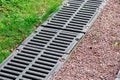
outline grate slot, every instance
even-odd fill
[[[83,9],[88,10],[96,10],[96,8],[85,7],[81,9],[85,10]]]
[[[38,46],[30,45],[25,45],[25,46],[38,49],[45,49]]]
[[[26,54],[29,55],[34,56],[38,55],[38,52],[35,52],[26,50],[22,50],[21,52]]]
[[[26,72],[26,74],[30,74],[36,76],[43,78],[45,78],[45,76],[47,75],[43,74],[33,71],[30,70]]]
[[[3,80],[13,80],[4,76],[1,76],[0,74],[0,79]]]
[[[43,54],[45,55],[41,55],[41,57],[50,58],[51,59],[58,60],[60,58],[54,55],[49,55]]]
[[[54,60],[50,58],[47,58],[41,57],[37,59],[43,61],[44,61],[56,64],[57,62]]]
[[[69,11],[59,11],[58,14],[71,15],[69,16],[73,15],[73,13],[69,13]]]
[[[44,27],[54,28],[57,29],[62,29],[59,27],[63,27],[61,26],[50,25],[41,25]]]
[[[66,26],[67,29],[74,29],[79,30],[83,30],[82,27],[72,26]]]
[[[52,37],[47,35],[36,34],[36,37],[43,37],[49,39],[53,38]]]
[[[44,32],[39,32],[39,34],[50,36],[52,36],[53,38],[54,34],[55,33],[50,33]]]
[[[63,6],[60,11],[68,11],[69,13],[69,11],[73,13],[74,13],[74,10],[75,12],[78,8],[79,7],[71,6]]]
[[[81,4],[84,0],[70,0],[72,1],[68,2],[69,3]]]
[[[40,77],[30,74],[28,75],[23,75],[23,78],[27,79],[38,80],[42,80],[44,78],[41,79]]]
[[[63,14],[61,14],[59,13],[55,15],[62,17],[70,18],[72,16],[65,14],[67,15]]]
[[[73,25],[75,24],[72,23],[68,24],[68,26],[66,26],[66,28],[69,27],[74,29],[75,28],[79,28],[79,30],[82,30],[85,25],[81,25],[77,24]]]
[[[99,4],[87,4],[83,6],[89,7],[93,7],[98,8],[99,6]]]
[[[34,43],[30,44],[28,44],[24,46],[29,47],[38,49],[42,49],[46,46],[40,46],[38,42],[38,45],[37,43],[33,44]]]
[[[72,42],[72,40],[66,38],[60,37],[58,37],[54,39],[59,40],[66,42]]]
[[[75,26],[82,27],[86,25],[85,23],[81,24],[75,23],[77,24],[71,23],[68,24],[71,26]]]
[[[74,10],[75,11],[73,8],[72,10],[68,9],[63,9],[65,10],[60,10],[60,12],[64,12],[70,15],[74,14]],[[54,16],[58,16],[60,15],[56,15]],[[59,14],[60,14],[60,13],[59,12]],[[64,14],[63,13],[63,15],[64,15]]]
[[[32,62],[32,59],[26,57],[18,56],[18,55],[13,58],[21,60],[28,62]]]
[[[51,42],[63,44],[65,45],[69,45],[70,44],[59,40],[54,40]]]
[[[18,76],[19,74],[20,73],[15,71],[8,69],[5,68],[1,70],[1,72],[14,75],[14,76]]]
[[[81,12],[83,11],[79,12],[76,14],[81,15],[86,15],[91,16],[95,13],[91,13],[89,12],[90,13],[85,12]]]
[[[36,58],[35,57],[35,56],[28,54],[22,53],[18,53],[17,55],[22,57],[26,57],[32,59]]]
[[[70,19],[67,17],[56,16],[54,16],[54,18],[66,20]]]
[[[75,22],[84,22],[88,23],[89,19],[82,18],[78,19],[74,19],[73,17],[72,21]]]
[[[22,49],[34,52],[39,52],[40,54],[41,51],[39,49],[27,47],[25,47]]]
[[[60,33],[60,35],[63,35],[71,37],[76,37],[76,33],[75,35],[73,34],[69,34],[62,32],[64,33]]]
[[[50,22],[54,23],[63,24],[64,26],[65,22],[60,21],[56,20],[57,21],[51,20]]]
[[[13,62],[23,65],[28,65],[29,63],[21,60],[15,59],[11,60],[11,62]]]
[[[1,72],[0,75],[0,79],[1,77],[8,78],[14,80],[16,79],[16,75],[15,77],[14,75]]]
[[[93,15],[95,10],[88,10],[82,9],[78,12],[82,11],[81,12],[89,13],[93,13]]]
[[[74,25],[86,25],[86,23],[84,22],[78,22],[72,21],[68,24],[71,25],[71,24]]]
[[[45,45],[40,43],[32,42],[27,42],[29,43],[25,46],[36,48],[39,47],[40,48],[41,47],[45,47]]]
[[[97,10],[93,9],[88,9],[86,10],[86,8],[82,8],[80,11],[91,11],[95,12]]]
[[[53,65],[42,62],[37,61],[34,63],[44,65],[46,66],[53,67],[55,66]]]
[[[81,5],[79,4],[75,3],[77,4],[68,2],[69,6],[78,7]],[[66,4],[65,6],[67,6]]]
[[[83,5],[85,6],[94,7],[98,7],[97,8],[101,5],[100,4],[92,3],[88,4],[90,3]]]
[[[86,2],[89,3],[97,3],[99,4],[103,1],[99,0],[90,0]]]
[[[28,41],[29,44],[34,43],[38,43],[36,44],[43,45],[41,47],[46,44],[47,44],[47,42],[51,41],[49,40],[43,39],[45,40],[38,38],[33,38],[35,39],[31,39],[29,43]]]
[[[52,52],[49,51],[48,53],[47,51],[43,53],[47,55],[55,56],[59,58],[60,56],[61,58],[63,54],[62,53]]]
[[[68,18],[71,17],[72,14],[68,13],[65,14],[65,12],[63,13],[64,12],[59,12],[55,15],[57,16],[68,17]]]
[[[47,46],[48,50],[49,49],[60,51],[65,51],[65,49],[63,48],[59,48],[61,47],[56,48],[55,46]]]
[[[85,32],[80,31],[83,29],[77,29],[71,28],[67,28],[64,30],[69,31],[76,32],[85,34]]]
[[[36,36],[32,38],[42,40],[48,42],[46,41],[51,41],[49,39],[38,37],[36,37]]]
[[[70,23],[67,27],[66,25],[66,29],[71,28],[75,29],[80,28],[77,30],[83,30],[84,25],[78,25],[80,26],[76,25],[71,25]]]
[[[41,40],[36,38],[32,39],[31,40],[31,41],[41,43],[47,44],[48,41]]]
[[[83,9],[89,10],[87,9],[91,10],[95,10],[98,9],[94,7],[90,7],[84,6]]]
[[[3,68],[8,69],[15,71],[20,72],[24,71],[23,70],[23,69],[13,66],[8,65]]]
[[[90,16],[90,18],[93,14],[88,13],[84,13],[80,12],[76,15],[81,16],[81,15]]]
[[[74,18],[75,19],[79,19],[83,18],[86,19],[90,19],[91,17],[90,16],[82,15],[78,15],[76,14]]]
[[[7,64],[14,67],[16,67],[24,69],[27,67],[24,65],[23,65],[13,62],[11,62]]]
[[[39,68],[43,69],[48,70],[50,71],[52,67],[39,64],[33,64],[32,67]]]
[[[92,6],[97,7],[102,3],[96,3],[90,2],[92,3],[88,3],[83,6],[91,6],[94,7]]]
[[[59,47],[68,48],[66,47],[68,46],[59,44],[51,43],[49,44],[53,46]]]
[[[79,5],[84,1],[69,1],[68,3],[70,4]]]
[[[49,70],[42,69],[34,67],[31,67],[29,70],[37,72],[44,74],[48,74],[49,72]]]
[[[74,13],[75,12],[77,8],[71,7],[73,8],[67,7],[63,7],[62,10],[59,11],[64,12]]]
[[[67,20],[58,18],[52,18],[52,20],[57,21],[67,22]]]
[[[50,30],[41,30],[41,31],[46,33],[46,32],[55,34],[58,33],[54,30],[55,31]]]
[[[75,38],[73,37],[69,36],[71,37],[64,35],[65,36],[61,35],[56,36],[58,37],[67,39],[72,40]]]
[[[48,27],[50,25],[51,26],[62,27],[64,26],[62,24],[52,23],[48,23]]]

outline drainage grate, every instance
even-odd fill
[[[46,80],[50,79],[50,76],[63,64],[70,54],[70,53],[75,46],[78,42],[84,35],[90,26],[90,25],[95,18],[98,13],[99,13],[100,7],[103,3],[105,1],[101,0],[71,0],[69,1],[64,3],[63,6],[61,6],[60,10],[53,15],[50,19],[43,24],[37,29],[15,50],[0,66],[0,80],[42,80]]]
[[[60,61],[61,58],[64,58],[64,56],[68,55],[73,48],[84,34],[83,33],[79,34],[75,32],[71,32],[62,30],[52,29],[48,28],[40,27],[33,33],[23,42],[21,46],[19,46],[15,52],[14,52],[12,57],[4,63],[5,64],[1,67],[0,72],[0,78],[5,80],[6,79],[19,80],[24,79],[24,80],[28,79],[39,80],[47,79],[48,77],[48,75],[52,74],[56,67]]]
[[[44,27],[46,27],[60,29],[69,31],[78,32],[78,33],[81,32],[85,33],[88,29],[89,28],[89,24],[93,19],[96,15],[96,13],[99,13],[98,9],[99,10],[101,5],[103,2],[103,0],[84,0],[86,1],[80,0],[76,0],[78,1],[73,1],[69,3],[70,2],[66,3],[70,5],[67,6],[65,3],[64,5],[61,9],[61,10],[56,13],[50,20],[42,25]]]

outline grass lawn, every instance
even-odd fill
[[[13,50],[29,35],[30,35],[31,32],[35,30],[36,27],[34,27],[38,24],[40,24],[47,19],[48,16],[53,12],[58,9],[58,7],[62,2],[62,0],[0,0],[0,63],[7,57],[8,57]]]

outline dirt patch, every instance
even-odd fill
[[[96,21],[93,26],[84,39],[79,45],[76,50],[72,53],[71,57],[56,74],[55,73],[52,79],[53,80],[114,80],[120,68],[120,5],[119,0],[109,0],[106,7],[105,8],[102,12],[98,19]]]

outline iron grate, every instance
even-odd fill
[[[70,5],[66,6],[66,4],[62,7],[60,11],[59,11],[47,22],[42,25],[44,27],[53,28],[65,30],[70,31],[81,33],[80,32],[86,33],[88,29],[86,31],[86,26],[90,23],[92,18],[96,16],[96,13],[98,13],[98,8],[99,10],[100,6],[103,2],[103,0],[88,0],[82,1],[84,0],[80,0],[76,1],[73,1],[67,3]]]
[[[6,79],[7,78],[12,80],[27,79],[40,80],[40,79],[42,80],[47,77],[48,74],[51,74],[55,67],[58,65],[59,59],[63,57],[63,55],[65,55],[69,54],[72,49],[77,43],[78,41],[75,39],[79,39],[85,34],[79,34],[75,32],[66,31],[62,30],[54,29],[49,28],[39,27],[36,31],[29,36],[17,49],[13,54],[14,54],[5,64],[4,62],[4,66],[1,67],[0,72],[1,73],[0,76],[2,79]]]
[[[69,0],[64,2],[59,11],[58,11],[48,20],[39,27],[25,40],[22,43],[0,66],[0,80],[49,80],[52,75],[55,71],[59,69],[59,68],[67,59],[71,52],[78,42],[84,35],[87,31],[91,24],[94,20],[98,14],[101,9],[101,6],[103,6],[104,2],[103,0]]]

